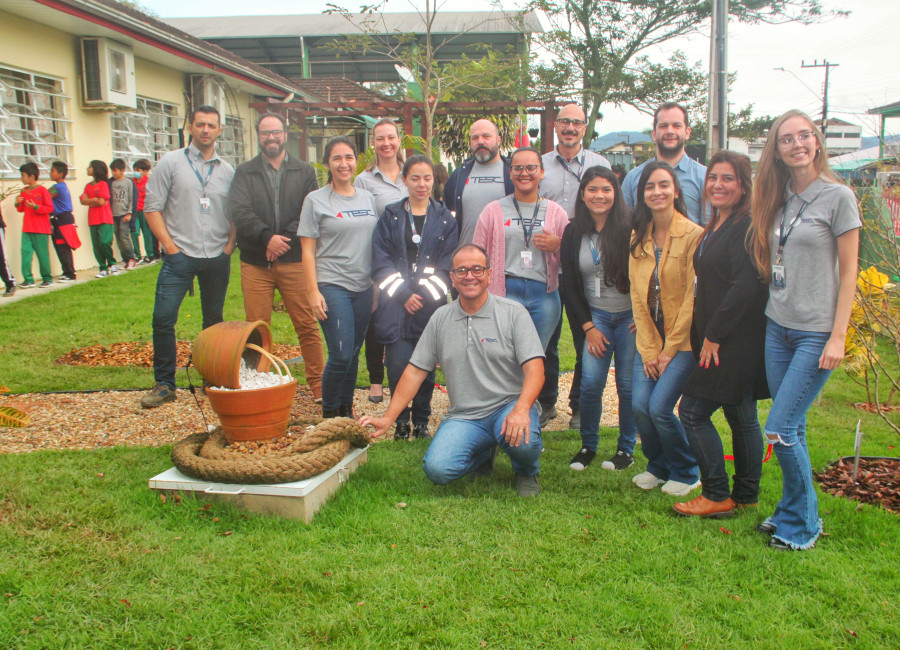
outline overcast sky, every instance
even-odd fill
[[[854,3],[836,0],[822,0],[826,8],[852,8],[851,17],[813,25],[751,26],[732,24],[729,33],[728,68],[738,76],[729,98],[733,108],[754,104],[754,113],[777,115],[791,108],[801,108],[816,117],[821,115],[824,68],[802,68],[800,63],[827,60],[840,66],[831,69],[829,91],[829,114],[863,126],[864,135],[875,135],[878,129],[878,117],[865,114],[870,108],[900,101],[900,49],[895,40],[900,19],[900,0],[866,0]],[[266,0],[263,7],[249,11],[247,0],[218,0],[200,5],[179,0],[142,0],[142,4],[164,17],[198,16],[197,6],[202,6],[207,15],[319,13],[325,4],[320,0]],[[649,118],[635,111],[603,106],[605,117],[597,131],[642,130],[649,126]],[[650,54],[652,59],[664,61],[671,51],[679,48],[686,51],[690,60],[698,60],[708,67],[709,40],[700,36],[671,42],[667,48]],[[485,0],[447,0],[444,10],[485,10]],[[391,0],[388,5],[390,11],[410,11],[412,5],[405,0]],[[900,119],[894,119],[887,122],[888,133],[900,133]],[[516,7],[516,2],[504,2],[505,7]],[[349,9],[359,6],[359,2],[346,4]],[[781,66],[794,73],[775,71]]]

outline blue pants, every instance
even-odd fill
[[[698,463],[702,485],[702,495],[711,501],[722,502],[731,497],[736,503],[748,505],[757,503],[762,469],[763,439],[757,415],[757,402],[749,393],[740,404],[724,404],[685,395],[682,399],[679,408],[679,415],[689,441],[692,452]],[[729,480],[725,463],[723,445],[718,431],[711,420],[711,415],[721,407],[732,433],[732,443],[735,469],[733,490],[729,490]]]
[[[658,380],[650,379],[645,375],[641,356],[637,353],[634,360],[632,405],[638,430],[641,435],[643,452],[648,460],[647,470],[659,479],[676,481],[692,485],[698,480],[699,474],[696,462],[691,452],[682,424],[674,414],[673,409],[681,394],[682,385],[696,364],[692,351],[678,351]]]
[[[354,390],[356,386],[360,351],[364,340],[370,317],[374,294],[372,288],[359,292],[355,292],[336,285],[319,283],[318,288],[325,300],[327,307],[327,319],[320,321],[327,347],[328,355],[322,379],[322,411],[335,411],[341,406],[352,406]]]
[[[773,402],[765,427],[766,436],[772,444],[783,474],[783,490],[782,497],[768,521],[776,526],[775,537],[798,549],[811,548],[822,530],[822,522],[818,515],[817,498],[813,483],[811,463],[806,440],[806,413],[832,372],[819,368],[819,359],[831,333],[799,331],[783,327],[769,319],[766,332],[765,353],[767,379]]]
[[[598,358],[588,351],[586,341],[582,350],[582,379],[580,401],[582,446],[596,452],[599,441],[599,424],[602,412],[602,398],[613,356],[615,356],[616,385],[619,402],[619,435],[616,449],[632,455],[635,446],[637,429],[632,408],[632,376],[636,351],[635,334],[629,330],[634,318],[631,310],[615,313],[591,308],[592,323],[609,342],[604,355]]]
[[[385,357],[384,362],[387,369],[388,378],[392,399],[401,377],[406,368],[418,341],[402,338],[385,346]],[[409,423],[411,413],[413,425],[427,425],[431,414],[431,402],[434,390],[435,378],[435,373],[433,369],[426,377],[412,401],[412,410],[407,405],[397,419],[397,423]]]
[[[223,254],[213,258],[194,258],[180,252],[165,256],[157,281],[153,317],[154,373],[156,383],[175,388],[176,352],[176,341],[175,328],[181,304],[196,277],[199,284],[202,315],[202,325],[204,329],[223,321],[223,310],[230,274],[230,256]]]
[[[540,432],[538,408],[534,404],[530,411],[530,436],[528,445],[523,441],[516,447],[511,447],[501,434],[503,421],[515,406],[515,402],[510,402],[484,418],[476,420],[466,420],[457,418],[445,419],[438,429],[424,457],[424,470],[427,477],[434,483],[443,485],[468,474],[488,460],[493,453],[495,447],[499,445],[509,457],[515,473],[525,477],[537,475],[539,471],[539,462],[543,445]]]
[[[523,305],[529,313],[539,336],[542,348],[546,349],[556,326],[559,322],[561,313],[561,305],[558,291],[547,293],[547,284],[534,280],[515,277],[507,277],[505,282],[506,286],[506,297]]]

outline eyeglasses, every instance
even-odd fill
[[[805,131],[797,134],[796,138],[793,136],[787,136],[777,139],[778,144],[783,147],[789,147],[793,145],[795,141],[804,144],[816,135],[811,131]]]
[[[469,267],[461,266],[451,270],[456,278],[462,280],[471,272],[472,276],[476,278],[484,277],[485,272],[489,267],[478,265]]]
[[[578,119],[561,118],[556,120],[556,122],[565,126],[569,126],[571,125],[576,127],[580,127],[586,125],[586,121]]]
[[[514,165],[510,167],[511,172],[516,175],[523,175],[523,173],[532,174],[536,173],[540,169],[540,165],[534,164],[528,165]]]
[[[276,129],[274,130],[267,130],[259,131],[259,137],[263,138],[271,136],[278,137],[282,136],[284,134],[284,130],[280,129]]]

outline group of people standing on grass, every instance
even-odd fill
[[[601,467],[616,471],[631,467],[639,434],[648,469],[632,478],[637,487],[683,497],[702,484],[701,496],[673,506],[683,516],[721,517],[758,503],[764,441],[773,445],[784,475],[784,493],[773,515],[759,526],[775,549],[809,548],[821,531],[805,436],[805,413],[841,358],[855,286],[860,218],[853,193],[830,173],[822,133],[805,114],[792,110],[774,122],[753,185],[749,159],[725,150],[714,155],[706,168],[684,154],[690,131],[686,109],[667,102],[654,115],[655,158],[629,172],[621,186],[604,157],[582,148],[586,116],[575,104],[562,108],[555,123],[559,145],[546,155],[525,147],[501,157],[499,131],[489,120],[477,120],[470,129],[470,158],[454,171],[435,198],[436,167],[427,156],[403,157],[397,124],[383,119],[373,127],[374,163],[358,177],[356,143],[339,135],[324,146],[328,183],[318,189],[312,168],[285,152],[287,126],[282,115],[264,114],[256,124],[261,154],[235,171],[214,154],[219,114],[205,106],[192,115],[192,145],[163,157],[148,188],[148,221],[167,253],[160,275],[153,318],[157,385],[141,402],[149,408],[174,399],[174,326],[181,300],[194,276],[199,277],[205,328],[221,318],[231,250],[239,249],[246,318],[269,320],[274,289],[280,290],[302,346],[308,382],[326,417],[351,416],[361,346],[383,346],[392,402],[382,418],[361,418],[383,436],[396,421],[394,438],[427,437],[435,367],[442,366],[451,405],[425,456],[426,475],[440,484],[470,473],[489,474],[498,447],[511,456],[519,495],[537,495],[542,424],[555,415],[562,308],[568,315],[578,359],[569,401],[582,442],[569,467],[587,469],[598,452],[603,390],[613,361],[619,405],[619,433],[614,453]],[[721,407],[731,429],[736,471],[730,489],[721,440],[710,416]],[[762,434],[756,400],[772,395],[774,402]],[[368,359],[370,373],[383,362],[380,351]],[[326,360],[315,323],[321,326],[328,352]]]

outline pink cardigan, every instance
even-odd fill
[[[501,296],[506,296],[505,275],[505,234],[502,208],[498,201],[493,201],[485,207],[478,220],[472,242],[485,248],[492,262],[493,271],[491,282],[488,288],[490,293]],[[545,199],[548,204],[542,231],[561,237],[569,221],[567,214],[563,208],[555,202]],[[558,290],[560,260],[558,251],[554,253],[544,252],[548,276],[547,293]]]

